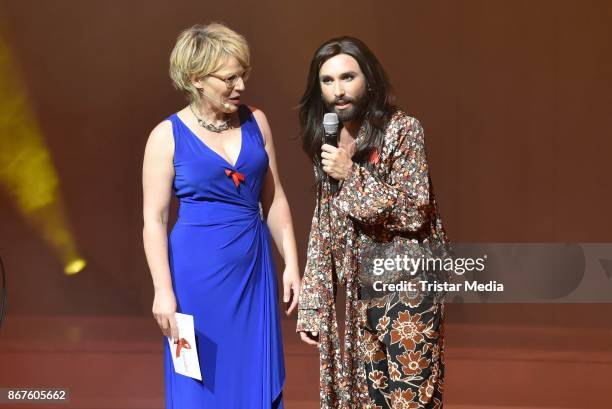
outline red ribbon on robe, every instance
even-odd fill
[[[225,169],[225,174],[229,177],[231,177],[236,187],[238,187],[240,183],[245,181],[245,175],[239,172],[233,171],[235,170]]]
[[[182,348],[189,349],[191,349],[191,346],[188,341],[184,338],[180,338],[179,341],[177,341],[173,342],[177,345],[176,352],[176,356],[177,358],[180,356],[180,352]]]
[[[369,158],[369,160],[368,160],[370,164],[377,164],[379,161],[379,153],[377,148],[373,148],[370,153]]]

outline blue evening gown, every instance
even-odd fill
[[[170,349],[164,337],[165,358],[164,371],[167,409],[279,409],[283,407],[281,394],[285,375],[275,269],[271,248],[271,237],[266,223],[262,220],[259,203],[262,186],[268,170],[268,158],[260,130],[249,108],[241,104],[239,108],[242,143],[237,161],[233,166],[203,142],[174,114],[168,118],[172,123],[175,146],[174,159],[175,176],[174,191],[180,202],[178,219],[171,232],[168,245],[173,286],[177,301],[177,312],[194,315],[196,341],[203,382],[174,373]]]

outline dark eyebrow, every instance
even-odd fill
[[[352,76],[354,77],[358,75],[357,72],[353,71],[348,71],[341,73],[339,76],[339,78],[345,78],[348,76]],[[320,81],[323,81],[332,79],[332,77],[328,75],[322,75],[324,76],[320,76]]]

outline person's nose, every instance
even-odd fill
[[[340,81],[336,81],[334,87],[334,94],[336,98],[336,99],[340,98],[345,95],[344,89]]]
[[[244,91],[245,87],[245,83],[242,77],[239,77],[239,78],[234,86],[234,89],[241,92]]]

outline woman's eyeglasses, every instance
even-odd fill
[[[224,77],[219,76],[214,74],[208,74],[208,76],[224,81],[228,89],[229,88],[234,88],[239,79],[242,79],[244,83],[245,82],[247,81],[250,73],[250,67],[246,69],[240,74],[234,74]]]

